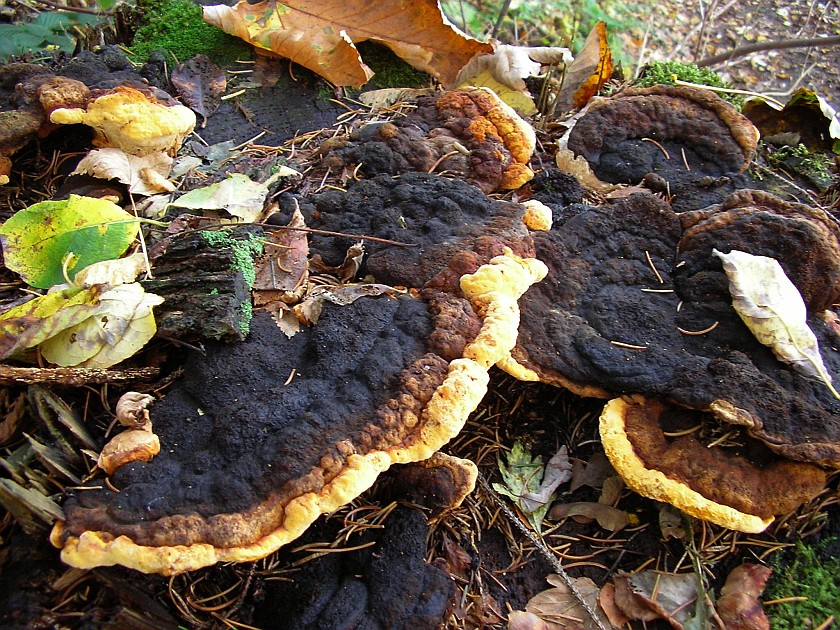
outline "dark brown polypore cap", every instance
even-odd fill
[[[206,356],[192,356],[187,363],[184,376],[151,411],[162,451],[150,461],[126,464],[110,478],[117,492],[97,481],[64,504],[66,521],[56,525],[51,538],[68,564],[82,568],[118,564],[151,573],[175,574],[222,561],[247,561],[262,558],[300,535],[320,514],[332,511],[364,492],[390,465],[427,459],[455,435],[485,394],[489,368],[512,347],[516,331],[518,297],[539,277],[538,262],[502,255],[466,279],[465,295],[485,306],[485,314],[476,314],[460,356],[451,360],[441,356],[429,339],[447,339],[447,334],[433,335],[443,326],[465,326],[465,317],[440,317],[470,307],[464,298],[452,296],[453,308],[440,308],[445,296],[437,296],[437,310],[410,296],[362,298],[345,307],[326,302],[318,323],[287,339],[267,313],[257,312],[249,341],[233,345],[209,344]],[[514,281],[503,286],[482,280],[485,274],[499,276],[498,266]],[[493,285],[493,295],[481,295],[487,285]],[[450,352],[454,344],[440,343]]]
[[[638,183],[647,172],[658,172],[665,161],[682,166],[684,152],[692,171],[716,176],[746,170],[756,149],[759,134],[749,120],[711,91],[702,89],[659,85],[651,88],[625,90],[611,97],[594,100],[568,134],[567,148],[588,161],[599,178],[609,182]]]
[[[369,177],[381,174],[393,175],[410,172],[444,172],[461,177],[486,193],[519,188],[534,176],[528,164],[536,146],[535,130],[491,90],[484,88],[463,88],[419,99],[416,109],[387,123],[373,123],[352,134],[348,139],[334,140],[321,149],[327,166],[340,169],[349,164],[361,164],[361,171]]]
[[[823,383],[803,376],[776,358],[770,349],[758,342],[734,310],[725,275],[718,260],[710,257],[702,270],[681,263],[676,248],[683,234],[679,215],[652,195],[633,195],[613,205],[585,210],[546,233],[533,234],[537,255],[550,269],[545,280],[533,286],[520,300],[521,320],[516,347],[501,366],[522,380],[538,380],[564,386],[581,395],[604,397],[635,393],[670,401],[688,408],[711,411],[722,420],[747,427],[748,431],[780,454],[793,459],[840,467],[840,403]],[[816,336],[826,368],[835,379],[840,378],[840,337],[824,314],[810,316],[807,323]],[[780,243],[774,252],[755,252],[777,258],[804,256],[795,243],[789,250]],[[776,230],[774,222],[766,228],[757,215],[752,228],[757,242],[763,229]]]
[[[765,530],[776,515],[786,514],[815,497],[825,487],[826,473],[817,466],[788,460],[772,454],[762,445],[748,441],[738,448],[709,447],[693,436],[702,434],[703,421],[718,424],[707,414],[670,408],[663,403],[638,397],[613,399],[607,404],[600,418],[600,432],[605,451],[613,466],[628,486],[641,495],[671,504],[690,515],[736,530],[755,533]],[[682,438],[667,437],[666,432],[683,434]]]
[[[458,292],[460,278],[509,248],[518,256],[534,257],[533,242],[524,222],[526,211],[523,205],[491,199],[464,182],[427,174],[409,173],[395,179],[384,175],[358,182],[347,191],[330,191],[315,198],[317,215],[307,222],[313,228],[377,237],[408,244],[404,247],[369,241],[365,243],[366,255],[359,276],[371,275],[379,282],[396,286],[422,287],[427,284],[448,292]],[[321,256],[328,265],[339,266],[356,239],[314,234],[310,240],[310,251]]]
[[[729,294],[728,285],[718,272],[720,268],[710,258],[713,247],[723,252],[734,250],[775,258],[801,294],[810,314],[819,312],[840,303],[840,223],[822,209],[785,201],[769,193],[755,190],[743,190],[731,195],[720,204],[679,214],[684,232],[679,244],[679,257],[684,263],[679,270],[680,286],[685,288],[685,297],[700,299],[712,294],[725,299]]]

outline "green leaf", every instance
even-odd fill
[[[71,195],[68,200],[40,202],[13,215],[0,229],[0,235],[6,266],[19,274],[31,287],[46,288],[65,282],[61,264],[70,253],[74,256],[67,270],[72,279],[72,269],[80,270],[96,262],[117,258],[123,254],[135,238],[139,230],[139,220],[107,200]]]
[[[0,315],[0,360],[23,350],[34,347],[65,329],[81,322],[90,317],[99,307],[99,298],[102,291],[101,285],[84,290],[74,287],[39,297],[12,309]]]

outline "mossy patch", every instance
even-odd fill
[[[249,333],[250,324],[253,314],[253,309],[250,296],[250,290],[253,286],[256,276],[254,259],[263,253],[263,242],[259,237],[253,234],[240,232],[234,236],[224,230],[217,231],[200,231],[202,238],[211,246],[221,248],[230,248],[232,255],[231,269],[240,272],[249,290],[248,297],[237,305],[237,310],[239,314],[237,325],[243,338]]]
[[[357,45],[364,63],[368,65],[375,74],[363,89],[404,88],[412,88],[427,87],[434,84],[432,77],[428,74],[414,68],[401,59],[385,46],[371,42],[364,42]]]
[[[205,54],[222,64],[232,62],[238,58],[251,58],[251,48],[246,42],[204,22],[202,16],[202,8],[188,0],[138,0],[137,6],[142,15],[142,24],[135,33],[131,48],[139,62],[147,60],[150,53],[157,50],[164,50],[173,58],[169,61],[184,61],[198,54]]]
[[[644,67],[635,83],[636,87],[650,87],[662,84],[675,85],[677,80],[708,86],[728,89],[733,87],[721,78],[717,73],[704,68],[700,68],[692,63],[684,63],[673,61],[655,62],[648,64]],[[743,96],[722,92],[718,92],[719,96],[740,109],[744,102]]]
[[[767,601],[795,598],[789,601],[768,606],[767,611],[773,630],[794,630],[819,626],[831,616],[840,615],[840,558],[835,557],[823,558],[818,547],[807,546],[799,541],[794,549],[784,554],[774,563],[773,574],[763,599]]]

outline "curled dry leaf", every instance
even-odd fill
[[[771,568],[761,565],[746,563],[732,570],[727,578],[717,601],[716,609],[727,630],[770,630],[770,624],[759,599],[772,572]]]
[[[519,114],[527,116],[536,113],[537,109],[525,83],[525,79],[539,74],[543,65],[547,65],[572,62],[573,58],[570,49],[559,47],[526,47],[498,44],[492,54],[478,55],[462,68],[455,82],[458,87],[467,85],[490,88],[506,103],[515,109]]]
[[[87,266],[76,274],[73,284],[85,288],[98,284],[103,284],[113,286],[131,283],[146,269],[147,261],[143,253],[137,253],[120,259],[103,261]]]
[[[363,297],[371,297],[391,293],[400,293],[402,292],[390,286],[381,284],[358,284],[334,287],[318,287],[305,299],[299,304],[294,307],[294,311],[299,321],[307,325],[315,325],[320,317],[324,302],[330,302],[344,307]]]
[[[116,407],[116,418],[120,424],[135,429],[141,428],[150,423],[150,417],[147,408],[155,399],[154,396],[137,392],[127,392],[119,398]]]
[[[117,148],[103,148],[90,151],[78,164],[72,174],[85,174],[105,180],[115,179],[128,186],[131,193],[142,195],[151,195],[164,192],[174,192],[175,185],[167,179],[172,170],[173,158],[162,151],[150,153],[142,156],[130,155]]]
[[[260,306],[274,302],[293,303],[300,299],[305,293],[309,276],[308,256],[309,252],[308,240],[306,231],[297,228],[305,228],[305,219],[297,207],[285,230],[278,230],[268,235],[264,244],[264,254],[255,263],[255,278],[253,286],[254,306]]]
[[[508,630],[548,630],[548,626],[545,621],[535,614],[527,611],[511,611],[508,616]]]
[[[613,577],[615,588],[615,603],[630,620],[652,621],[658,619],[664,619],[676,630],[691,627],[701,627],[691,624],[696,616],[695,611],[698,599],[698,577],[693,574],[670,574],[657,571],[648,570],[633,574],[623,574]],[[701,607],[705,606],[705,595]]]
[[[833,387],[831,375],[826,370],[816,337],[807,324],[807,310],[801,295],[796,287],[788,278],[777,260],[736,250],[726,254],[714,249],[713,255],[720,258],[729,281],[729,289],[733,299],[733,307],[758,341],[770,348],[778,359],[790,365],[801,374],[821,379],[836,398],[840,399],[840,393]]]
[[[581,50],[573,62],[568,66],[563,85],[556,98],[553,109],[558,114],[583,107],[601,88],[611,77],[613,70],[612,56],[607,39],[606,22],[598,22],[593,28],[587,37]]]
[[[205,21],[260,48],[289,59],[319,74],[335,85],[359,87],[368,81],[373,73],[362,61],[354,44],[371,39],[386,45],[409,64],[432,75],[446,87],[451,86],[459,70],[476,54],[491,51],[491,46],[465,36],[446,21],[436,0],[416,0],[410,3],[399,0],[382,0],[378,2],[349,3],[344,0],[322,0],[314,12],[310,1],[299,0],[287,1],[283,4],[267,1],[251,4],[244,0],[232,7],[221,5],[204,7]]]

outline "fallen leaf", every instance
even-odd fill
[[[434,90],[430,88],[384,88],[384,89],[365,91],[357,97],[362,103],[371,108],[372,112],[376,113],[381,110],[392,106],[398,103],[414,103],[422,96],[428,96],[434,93]]]
[[[335,85],[360,87],[370,79],[373,73],[362,61],[354,44],[372,39],[385,45],[412,66],[435,77],[447,88],[452,85],[459,71],[474,55],[492,51],[492,47],[464,35],[445,20],[436,0],[387,0],[357,4],[349,3],[344,0],[323,0],[315,7],[307,0],[296,0],[282,4],[268,0],[252,4],[242,0],[233,7],[218,5],[204,7],[204,20],[260,48],[289,59],[319,74]]]
[[[294,311],[300,321],[307,325],[315,325],[319,318],[325,301],[342,306],[350,304],[356,300],[365,297],[375,296],[397,292],[399,291],[391,286],[380,284],[358,284],[333,287],[318,287],[299,304],[294,307]]]
[[[565,446],[560,448],[544,468],[540,455],[532,457],[521,441],[516,441],[511,449],[506,455],[507,465],[499,459],[498,464],[504,484],[493,483],[493,488],[498,492],[511,498],[526,517],[537,532],[541,531],[542,522],[551,504],[555,490],[558,486],[571,478],[571,466]]]
[[[548,626],[545,621],[535,614],[530,612],[522,611],[511,611],[508,616],[508,623],[507,630],[548,630]]]
[[[621,477],[617,475],[611,475],[605,479],[602,485],[602,490],[598,500],[601,504],[614,506],[618,501],[625,487],[625,485]]]
[[[745,563],[732,570],[728,576],[716,604],[716,609],[727,630],[770,630],[770,624],[759,598],[764,591],[767,582],[772,572],[771,568],[761,565]]]
[[[263,184],[253,181],[245,175],[237,173],[233,173],[220,182],[204,187],[195,189],[183,195],[170,204],[174,206],[194,210],[223,210],[247,223],[254,223],[261,215],[268,192],[268,188]]]
[[[679,510],[668,504],[660,504],[658,521],[664,541],[673,538],[683,540],[687,534],[685,525],[684,514]]]
[[[138,275],[147,269],[147,258],[141,253],[137,253],[119,259],[103,261],[87,266],[76,274],[73,284],[86,288],[98,284],[105,284],[113,286],[134,282]]]
[[[638,523],[638,519],[626,512],[605,504],[590,502],[577,502],[575,503],[556,503],[551,509],[548,517],[552,520],[560,520],[566,517],[582,516],[592,520],[596,520],[602,528],[613,533],[617,532],[629,525]]]
[[[526,47],[497,44],[492,54],[476,55],[459,73],[454,85],[461,87],[467,85],[490,88],[506,103],[512,107],[520,114],[526,116],[534,114],[537,110],[532,96],[528,90],[524,79],[539,75],[543,65],[568,64],[574,60],[569,48],[555,47]]]
[[[472,563],[472,557],[460,545],[444,533],[443,540],[445,570],[451,575],[457,576],[463,579],[467,579]]]
[[[139,231],[139,220],[108,200],[70,195],[68,200],[40,202],[16,213],[0,227],[0,235],[6,267],[16,272],[30,285],[39,288],[47,288],[64,282],[63,264],[68,255],[73,255],[65,271],[72,277],[74,268],[80,270],[94,263],[117,258],[125,252]]]
[[[254,306],[260,306],[276,301],[291,303],[298,301],[305,293],[309,276],[308,267],[308,256],[309,250],[307,232],[296,228],[305,228],[305,220],[297,207],[287,226],[291,229],[276,230],[266,236],[263,256],[255,261],[255,280],[253,286]]]
[[[343,262],[338,266],[330,266],[325,264],[320,255],[314,255],[310,263],[313,271],[329,274],[335,276],[343,282],[347,282],[356,276],[361,265],[364,254],[364,245],[363,241],[359,241],[348,249]]]
[[[81,322],[90,317],[98,308],[102,286],[97,286],[85,290],[75,287],[62,290],[33,299],[0,315],[0,360],[26,349],[34,347],[65,329]]]
[[[147,294],[139,283],[120,285],[109,289],[100,295],[98,308],[87,319],[52,336],[39,345],[42,355],[49,361],[63,367],[74,366],[97,368],[108,368],[132,356],[154,336],[157,329],[151,307],[163,303],[163,298],[153,294]]]
[[[778,359],[790,365],[801,374],[821,379],[836,398],[840,399],[840,395],[834,387],[821,357],[817,339],[807,324],[807,309],[798,290],[785,274],[780,264],[775,259],[733,250],[727,255],[713,248],[713,255],[721,259],[729,281],[729,289],[733,299],[733,307],[758,341],[771,349]]]
[[[177,65],[171,74],[170,80],[178,95],[185,104],[203,119],[202,128],[206,123],[206,119],[217,110],[221,102],[220,98],[226,89],[226,78],[223,70],[206,55],[200,54],[187,61]]]
[[[554,113],[561,114],[573,109],[578,109],[584,106],[601,88],[611,77],[613,70],[612,56],[607,40],[606,23],[602,21],[596,24],[587,37],[581,50],[571,64],[567,67],[562,86],[556,97],[553,109]]]
[[[600,605],[613,628],[624,628],[628,624],[630,620],[621,610],[616,604],[615,599],[615,585],[611,582],[607,582],[601,589],[598,599]]]
[[[176,188],[167,178],[172,170],[173,158],[163,152],[156,152],[141,156],[130,155],[117,148],[93,149],[81,160],[72,174],[77,175],[87,174],[105,180],[115,179],[128,186],[131,193],[146,196],[164,192],[172,192]]]
[[[6,446],[17,436],[23,420],[27,415],[26,396],[26,392],[22,392],[13,400],[9,400],[13,395],[9,388],[4,388],[0,394],[0,403],[6,412],[0,423],[0,447]]]
[[[580,460],[573,461],[572,476],[570,484],[570,493],[582,486],[585,485],[598,489],[602,487],[605,479],[616,474],[606,455],[603,451],[596,451],[585,464]]]
[[[593,619],[565,582],[560,575],[552,574],[545,579],[555,587],[544,591],[531,598],[526,606],[526,611],[535,614],[544,621],[549,630],[577,629],[592,630],[600,630],[598,622]],[[571,579],[572,584],[593,611],[595,611],[603,627],[610,627],[608,619],[598,603],[599,589],[591,579],[584,577]]]
[[[633,620],[650,621],[663,618],[676,630],[693,627],[694,612],[698,598],[698,577],[694,574],[671,574],[650,570],[632,574],[621,574],[614,577],[613,582],[615,586],[615,603],[627,617]],[[705,595],[701,607],[705,604]]]

